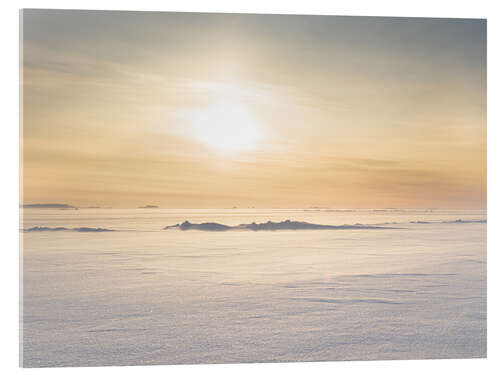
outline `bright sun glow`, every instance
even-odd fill
[[[196,120],[197,138],[204,143],[217,151],[226,152],[232,152],[247,151],[255,148],[257,144],[259,136],[257,125],[251,114],[242,104],[231,101],[224,101],[208,107],[200,112],[199,116]]]

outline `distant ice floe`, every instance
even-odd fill
[[[103,228],[81,227],[76,228],[56,227],[48,227],[36,226],[31,228],[26,229],[22,230],[25,232],[34,232],[55,231],[66,231],[87,232],[113,232],[116,230]]]
[[[422,220],[403,222],[397,222],[393,221],[391,222],[387,222],[372,224],[375,225],[394,225],[415,224],[461,224],[482,223],[487,223],[487,220],[483,219],[473,220],[466,220],[458,219],[457,220],[453,220],[431,221],[422,221]]]
[[[49,203],[44,203],[42,204],[23,204],[19,206],[22,208],[30,208],[51,209],[69,209],[76,210],[79,208],[78,207],[71,205],[67,204]]]
[[[459,219],[455,220],[451,220],[435,221],[411,221],[408,223],[413,224],[440,224],[438,223],[445,224],[464,223],[485,223],[488,221],[486,220],[466,220]]]
[[[185,221],[181,224],[177,224],[164,227],[165,230],[174,228],[182,230],[221,231],[240,230],[263,231],[290,230],[331,230],[354,229],[400,229],[386,226],[364,225],[360,224],[350,225],[329,225],[315,224],[297,221],[286,220],[281,222],[275,222],[269,221],[265,223],[260,223],[242,224],[235,226],[230,226],[218,223],[210,222],[195,224]]]
[[[399,222],[388,222],[377,224],[357,224],[331,225],[315,224],[306,222],[286,220],[281,222],[274,222],[270,221],[263,223],[240,224],[235,226],[231,226],[213,222],[206,222],[197,224],[186,221],[180,224],[165,226],[163,230],[174,229],[179,229],[184,231],[189,230],[212,231],[220,232],[225,231],[241,230],[262,231],[293,230],[348,230],[363,229],[367,230],[376,229],[405,229],[401,227],[391,227],[386,225],[417,224],[432,224],[477,223],[486,223],[486,220],[466,220],[459,219],[447,221],[421,221]]]
[[[367,230],[390,229],[406,229],[402,227],[388,226],[392,225],[417,224],[458,224],[481,223],[486,223],[486,220],[466,220],[458,219],[456,220],[430,221],[388,222],[373,224],[362,224],[358,223],[354,224],[333,225],[315,224],[306,222],[287,220],[279,222],[270,221],[262,223],[241,224],[234,226],[227,225],[214,222],[192,223],[187,220],[180,224],[165,226],[163,230],[174,229],[179,229],[183,231],[193,230],[219,232],[230,231],[268,231],[291,230]],[[120,230],[96,227],[77,227],[75,228],[36,226],[31,228],[22,229],[23,232],[57,232],[62,231],[85,232],[115,232]]]
[[[468,220],[456,219],[458,220],[447,221],[443,221],[443,223],[487,223],[487,221],[486,219],[482,220]]]

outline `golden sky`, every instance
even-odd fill
[[[25,10],[23,14],[23,203],[65,203],[81,206],[135,207],[146,204],[177,208],[248,207],[331,207],[348,208],[411,207],[486,208],[486,20],[166,13],[132,12]]]

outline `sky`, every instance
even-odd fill
[[[444,19],[143,12],[23,10],[22,15],[22,203],[64,203],[79,206],[135,207],[150,204],[166,208],[287,207],[378,208],[486,208],[486,20],[473,19]]]

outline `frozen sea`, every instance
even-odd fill
[[[486,211],[432,210],[228,209],[206,210],[140,209],[70,209],[22,209],[21,233],[22,241],[22,365],[26,367],[228,363],[300,361],[464,358],[486,357]],[[287,219],[327,225],[360,224],[386,228],[362,229],[253,231],[249,230],[219,232],[162,228],[188,220],[192,223],[214,222],[230,226]],[[115,230],[111,232],[63,230],[22,231],[34,227],[57,228],[102,228]]]

